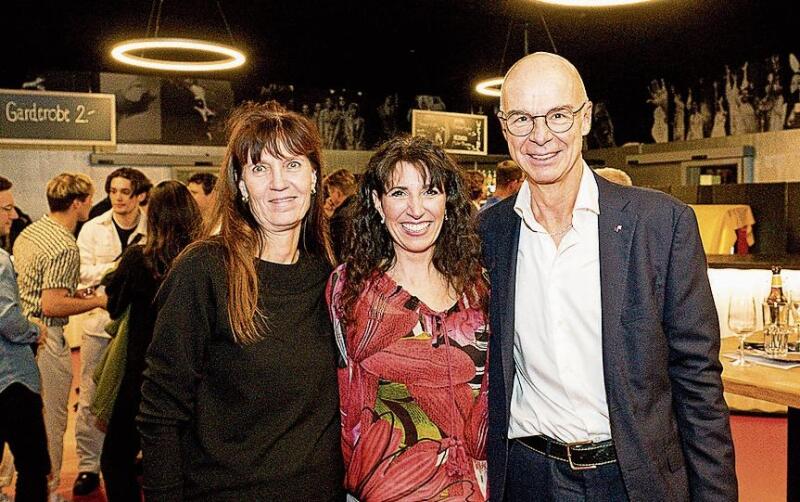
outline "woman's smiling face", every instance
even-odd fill
[[[424,180],[420,169],[412,163],[400,161],[395,167],[390,186],[387,186],[384,194],[378,198],[377,193],[373,192],[373,202],[383,218],[388,231],[393,240],[396,254],[406,253],[421,253],[430,252],[432,257],[444,220],[446,208],[446,196],[442,188],[428,185],[431,176],[427,176],[428,182]],[[428,172],[426,167],[423,172]]]
[[[312,191],[316,183],[316,176],[313,165],[306,155],[289,155],[277,157],[263,150],[258,163],[245,165],[242,170],[241,191],[248,194],[251,211],[262,229],[268,232],[277,232],[293,228],[300,224],[310,208]]]

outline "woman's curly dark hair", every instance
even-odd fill
[[[347,275],[341,298],[342,318],[349,319],[356,301],[367,281],[375,275],[385,273],[395,264],[394,243],[373,202],[373,191],[380,197],[384,195],[400,162],[406,162],[416,166],[426,184],[440,188],[446,196],[446,219],[436,240],[433,258],[433,264],[459,296],[466,294],[470,304],[484,309],[488,290],[481,265],[481,244],[477,233],[473,207],[468,197],[464,181],[458,167],[442,148],[425,138],[402,135],[391,139],[380,146],[369,162],[357,193],[343,253],[343,260],[347,265]]]

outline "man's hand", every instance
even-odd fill
[[[36,341],[36,343],[40,345],[44,344],[47,338],[48,332],[48,328],[41,320],[33,318],[35,319],[31,319],[31,322],[35,324],[38,328],[40,334]]]

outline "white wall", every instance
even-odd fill
[[[115,169],[122,166],[91,166],[88,156],[95,151],[90,147],[43,147],[35,148],[2,146],[0,150],[0,175],[12,180],[16,204],[35,219],[46,213],[48,209],[45,194],[45,188],[48,181],[61,172],[77,172],[89,175],[95,183],[95,203],[105,196],[103,188],[106,176]],[[98,152],[153,154],[202,155],[208,153],[221,156],[225,149],[218,147],[174,146],[166,145],[119,145],[112,149],[97,149]],[[171,178],[172,170],[168,167],[129,166],[142,170],[154,183]]]
[[[586,157],[592,159],[604,159],[609,166],[623,169],[633,178],[634,184],[665,185],[674,184],[674,179],[680,179],[680,172],[674,172],[674,166],[663,167],[655,166],[630,166],[626,164],[626,156],[633,155],[692,150],[753,146],[755,150],[754,169],[754,182],[762,183],[773,182],[793,182],[800,181],[800,129],[739,135],[690,141],[680,141],[658,144],[646,144],[604,149],[591,150],[585,153]]]

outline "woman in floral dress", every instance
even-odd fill
[[[402,136],[386,142],[371,159],[359,191],[345,249],[344,264],[334,271],[328,285],[327,294],[340,352],[339,386],[342,427],[342,445],[346,469],[345,488],[361,502],[428,500],[486,501],[487,367],[488,325],[485,310],[488,300],[488,289],[480,262],[480,245],[464,183],[454,162],[437,146],[425,139]]]

